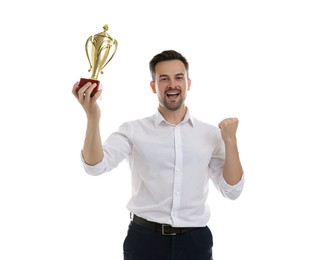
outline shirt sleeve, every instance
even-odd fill
[[[226,197],[233,200],[237,199],[240,195],[242,191],[244,186],[245,178],[244,174],[243,174],[241,179],[238,183],[234,185],[230,185],[224,180],[223,175],[222,173],[219,178],[219,180],[217,180],[217,184],[220,189],[220,190],[224,197]],[[215,184],[216,186],[216,183]]]
[[[221,171],[216,172],[212,170],[210,173],[210,178],[217,189],[225,197],[233,200],[237,199],[240,195],[242,191],[244,186],[245,178],[244,174],[243,174],[241,179],[237,184],[233,185],[228,184],[225,180],[223,176],[223,172]]]
[[[132,141],[131,143],[132,130],[131,125],[125,123],[119,127],[118,131],[111,134],[106,140],[103,145],[103,149],[104,157],[102,161],[95,165],[89,165],[85,162],[81,152],[81,160],[85,170],[89,174],[95,176],[99,175],[105,172],[108,172],[117,167],[123,160],[129,156],[132,150]]]

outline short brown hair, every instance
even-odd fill
[[[155,80],[155,76],[156,72],[155,69],[156,65],[160,62],[171,60],[180,60],[184,65],[188,76],[189,70],[189,65],[187,60],[183,55],[176,51],[172,50],[166,50],[154,56],[149,63],[149,66],[153,82]]]

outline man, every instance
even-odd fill
[[[189,68],[186,58],[176,51],[168,50],[154,56],[149,65],[152,77],[150,84],[152,91],[157,95],[159,103],[157,111],[153,116],[146,118],[124,123],[117,132],[110,135],[102,146],[99,127],[100,109],[96,101],[100,95],[101,91],[89,97],[96,85],[88,83],[83,86],[77,91],[78,83],[73,87],[73,93],[86,112],[88,121],[85,141],[82,152],[82,160],[86,171],[93,176],[112,170],[124,159],[128,159],[132,175],[132,195],[127,207],[132,214],[132,218],[126,238],[123,245],[125,260],[208,260],[212,259],[212,235],[207,225],[210,215],[206,201],[208,194],[209,179],[211,179],[218,190],[227,198],[236,199],[241,193],[244,183],[243,172],[238,153],[236,138],[238,119],[229,117],[221,122],[218,127],[204,123],[194,118],[185,105],[186,96],[191,86],[191,81],[188,74]]]

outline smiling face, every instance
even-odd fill
[[[191,82],[188,76],[184,65],[182,61],[178,60],[167,60],[169,61],[158,62],[155,68],[155,81],[151,81],[150,85],[154,93],[156,93],[158,97],[159,103],[159,108],[164,109],[175,111],[185,107],[184,102],[186,98],[187,92],[190,88]]]

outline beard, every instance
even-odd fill
[[[169,110],[174,111],[176,111],[183,106],[186,98],[184,95],[184,97],[180,94],[178,98],[177,99],[179,100],[174,100],[168,101],[168,97],[166,96],[159,98],[159,102],[161,105]]]

